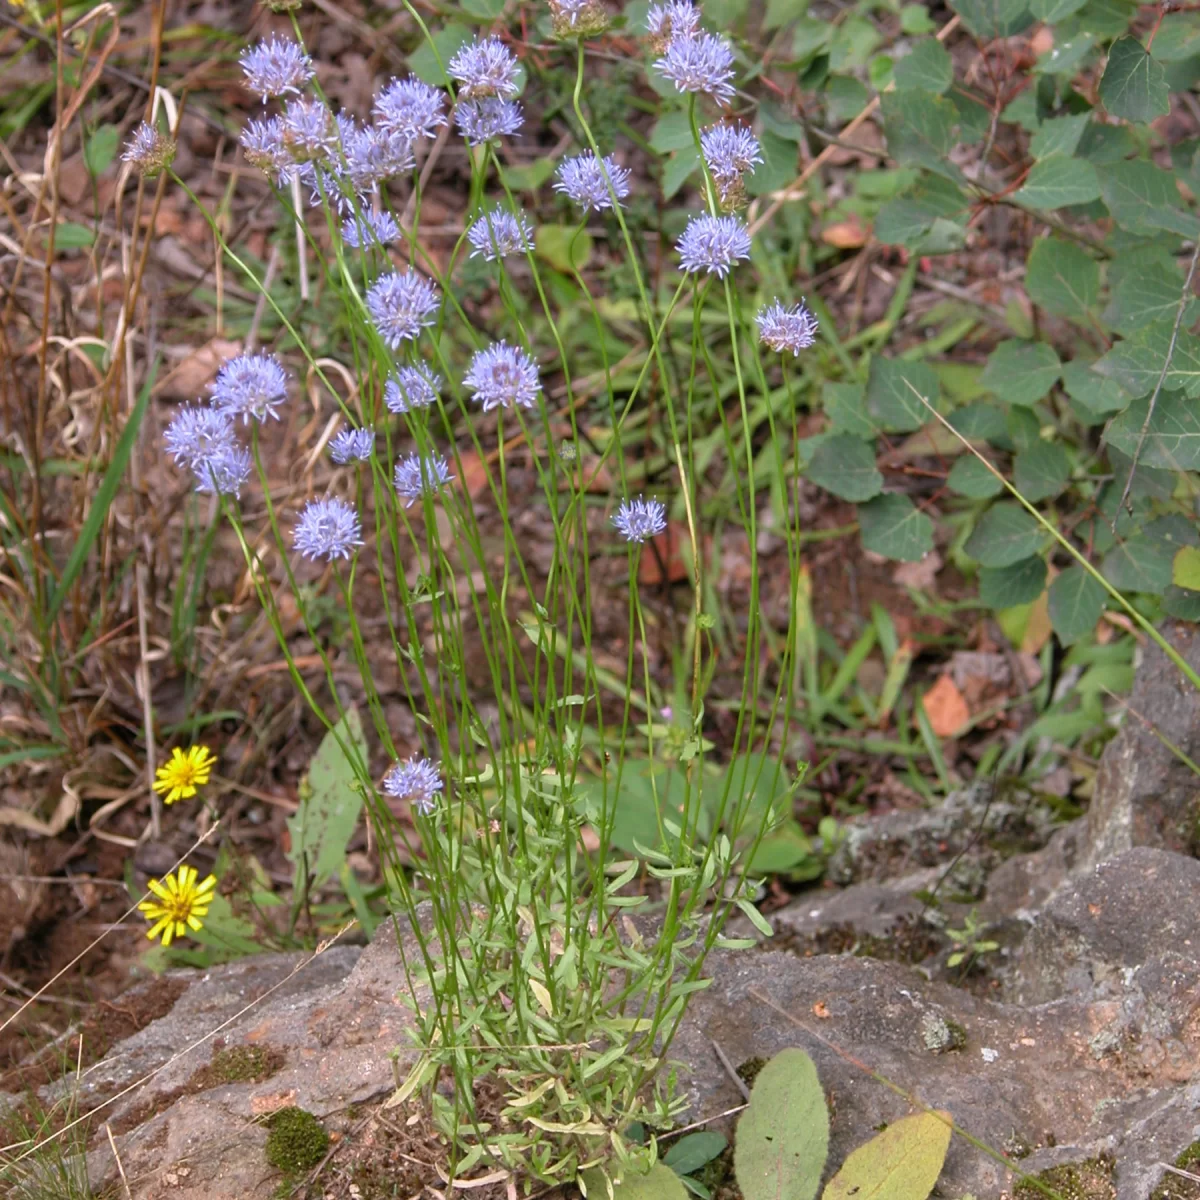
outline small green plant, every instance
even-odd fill
[[[968,972],[983,957],[999,949],[999,942],[981,937],[977,910],[973,907],[963,918],[963,926],[960,930],[948,926],[943,932],[960,948],[954,951],[947,957],[946,964],[949,968],[963,967],[964,972]]]
[[[270,1165],[290,1179],[294,1179],[317,1166],[325,1156],[330,1142],[328,1133],[312,1113],[291,1105],[276,1111],[267,1121],[269,1132],[265,1147],[265,1154]]]

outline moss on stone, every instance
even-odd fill
[[[264,1081],[276,1073],[284,1064],[284,1054],[273,1048],[255,1045],[231,1046],[218,1052],[208,1065],[198,1071],[189,1082],[189,1087],[197,1091],[227,1084]]]
[[[1035,1178],[1060,1196],[1062,1200],[1115,1200],[1116,1190],[1113,1181],[1114,1162],[1110,1156],[1104,1155],[1077,1163],[1068,1163],[1047,1169],[1037,1174]],[[1045,1193],[1028,1181],[1021,1181],[1014,1193],[1014,1200],[1044,1200]]]
[[[1151,1200],[1200,1200],[1200,1183],[1165,1171],[1162,1181],[1151,1195]],[[1190,1144],[1174,1161],[1174,1166],[1182,1170],[1186,1170],[1194,1174],[1200,1174],[1200,1139]]]
[[[295,1176],[318,1166],[328,1149],[330,1137],[315,1116],[305,1110],[292,1106],[277,1110],[266,1123],[270,1131],[265,1148],[267,1160],[274,1167],[288,1176]]]

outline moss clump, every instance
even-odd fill
[[[1200,1183],[1167,1172],[1152,1195],[1150,1200],[1200,1200]],[[1194,1174],[1200,1174],[1200,1139],[1189,1145],[1174,1161],[1174,1166],[1182,1170],[1187,1170]]]
[[[1112,1179],[1114,1163],[1110,1156],[1105,1155],[1081,1162],[1064,1164],[1041,1172],[1035,1177],[1065,1200],[1115,1200],[1116,1190]],[[1014,1191],[1014,1200],[1044,1200],[1044,1193],[1030,1183],[1022,1181]]]
[[[273,1048],[255,1045],[229,1047],[218,1052],[207,1066],[198,1071],[189,1082],[189,1086],[195,1090],[204,1090],[226,1084],[249,1082],[256,1083],[266,1080],[276,1073],[284,1064],[284,1055]]]
[[[273,1167],[289,1176],[295,1176],[316,1167],[325,1156],[329,1145],[329,1136],[315,1116],[305,1110],[292,1106],[277,1110],[266,1123],[270,1131],[265,1148],[267,1160]]]
[[[737,1068],[737,1073],[743,1081],[747,1087],[753,1087],[754,1082],[760,1072],[767,1064],[767,1060],[761,1057],[754,1057],[747,1060]]]

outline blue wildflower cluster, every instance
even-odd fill
[[[669,0],[669,2],[652,6],[647,15],[646,26],[653,46],[660,55],[654,62],[654,67],[682,93],[700,93],[709,95],[721,105],[727,105],[736,94],[732,85],[733,71],[733,53],[725,39],[700,29],[700,15],[697,9],[685,0]]]
[[[576,157],[567,159],[559,167],[554,188],[565,195],[582,209],[585,214],[593,210],[614,208],[614,196],[617,203],[628,196],[630,188],[630,172],[616,163],[612,156],[601,158],[589,151]]]
[[[382,780],[382,789],[385,795],[408,803],[422,815],[429,816],[436,811],[439,795],[443,789],[443,781],[435,763],[428,759],[414,756],[407,760],[395,763]]]

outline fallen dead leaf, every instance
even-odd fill
[[[460,487],[464,488],[472,500],[476,499],[487,486],[488,474],[486,466],[476,450],[468,450],[460,453],[461,467],[461,475],[457,481]]]
[[[827,1004],[821,1000],[813,1004],[812,1009],[814,1015],[821,1019],[830,1019],[830,1013]]]
[[[1052,630],[1048,607],[1048,591],[1044,591],[1032,605],[1020,651],[1036,656],[1049,640]]]
[[[893,573],[893,581],[899,585],[919,591],[930,592],[934,590],[936,576],[944,564],[942,559],[936,551],[929,551],[918,562],[908,562],[900,564]]]
[[[870,228],[864,227],[856,215],[845,221],[837,222],[821,228],[820,237],[823,242],[838,249],[857,249],[865,245],[870,236]]]
[[[211,381],[222,363],[228,358],[238,355],[242,349],[242,342],[214,337],[201,346],[186,353],[170,373],[158,385],[155,392],[163,398],[190,401],[194,401]]]
[[[674,583],[686,581],[689,577],[688,565],[683,556],[684,547],[688,545],[689,536],[686,524],[672,520],[665,531],[657,536],[642,549],[638,573],[640,583],[651,585],[663,582]]]
[[[933,686],[923,696],[923,704],[934,734],[941,739],[955,736],[970,719],[970,711],[967,702],[949,674],[943,674]]]

